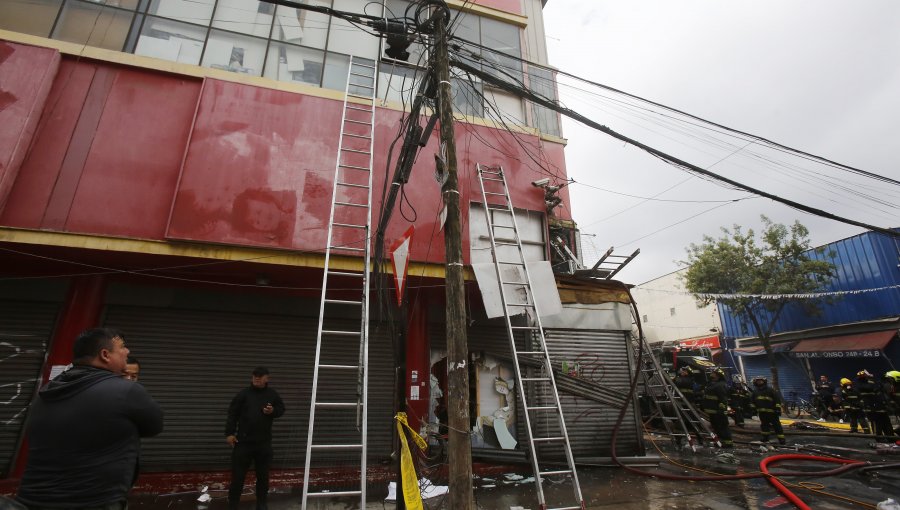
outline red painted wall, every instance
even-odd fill
[[[159,240],[172,239],[279,248],[311,252],[324,251],[343,102],[305,95],[209,79],[202,82],[191,78],[65,57],[59,68],[35,134],[33,145],[10,192],[7,205],[0,213],[0,225]],[[481,201],[475,164],[504,165],[515,207],[543,212],[543,193],[529,183],[547,175],[531,158],[537,158],[561,181],[565,179],[563,147],[529,135],[519,135],[519,141],[502,129],[456,123],[461,200],[465,212],[470,201]],[[386,236],[388,243],[406,230],[411,219],[416,227],[412,250],[413,260],[443,262],[443,235],[439,229],[440,193],[434,177],[434,155],[438,149],[436,130],[414,167],[402,206],[397,207]],[[396,136],[403,113],[388,109],[376,110],[373,200],[375,223],[386,173],[385,163],[391,142]],[[337,235],[337,245],[360,246],[365,240],[358,231],[346,231]],[[463,254],[468,254],[467,218],[463,216]],[[340,196],[347,201],[363,201],[358,189]],[[361,184],[364,174],[346,174],[342,180]],[[348,223],[365,223],[362,217],[338,219]],[[559,208],[557,213],[570,218],[569,209]],[[35,87],[41,83],[36,77],[30,83]],[[7,147],[0,160],[10,155]]]
[[[2,211],[13,184],[17,177],[31,142],[60,62],[60,54],[54,50],[30,46],[11,44],[0,40],[0,211]]]

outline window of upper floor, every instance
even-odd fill
[[[0,28],[69,42],[249,75],[345,91],[350,54],[375,60],[380,58],[381,39],[345,20],[317,12],[280,6],[255,0],[1,0],[0,5]],[[526,75],[530,84],[555,98],[553,76],[537,68],[525,70],[522,61],[522,31],[518,26],[467,12],[453,11],[452,33],[466,49],[483,55],[482,69],[498,77],[523,81]],[[459,113],[476,117],[502,117],[508,123],[533,126],[548,134],[559,135],[558,114],[533,105],[527,111],[525,102],[510,94],[484,86],[477,80],[458,73],[453,79],[454,105]],[[416,86],[426,54],[422,44],[412,44],[408,62],[381,61],[379,77],[379,98],[396,101],[408,100]],[[393,18],[414,17],[408,0],[298,0],[303,4]],[[508,57],[482,50],[481,45],[514,56]]]

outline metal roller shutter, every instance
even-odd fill
[[[776,368],[778,372],[781,392],[786,401],[790,401],[798,397],[809,399],[812,392],[811,384],[801,361],[789,357],[782,354],[776,354]],[[768,379],[770,386],[772,378],[767,356],[762,355],[758,356],[746,356],[743,361],[748,383],[752,387],[752,379],[757,376],[763,376]]]
[[[281,395],[287,409],[285,415],[274,423],[273,435],[274,457],[273,466],[277,469],[302,467],[304,462],[315,346],[316,318],[167,308],[155,308],[115,305],[107,309],[105,324],[124,330],[129,348],[142,364],[141,382],[165,410],[165,430],[157,437],[143,440],[141,467],[146,471],[223,470],[230,468],[230,450],[224,442],[224,429],[228,405],[235,394],[250,383],[252,367],[263,365],[271,370],[271,384]],[[391,452],[393,369],[390,340],[372,326],[369,353],[369,462],[387,460]],[[356,343],[345,351],[356,360]],[[329,424],[336,429],[349,426],[343,422]],[[310,310],[318,308],[311,303]]]
[[[624,332],[619,331],[548,329],[545,333],[553,364],[559,368],[564,360],[570,365],[577,363],[579,368],[579,376],[627,394],[632,375],[628,341]],[[612,432],[620,410],[594,401],[570,395],[560,392],[567,428],[576,458],[610,456]],[[616,452],[618,456],[643,455],[642,436],[638,436],[640,427],[631,401],[617,436]]]
[[[59,303],[0,300],[0,384],[0,456],[0,477],[7,476],[18,447],[29,404],[36,392],[40,379],[43,362],[59,309]]]

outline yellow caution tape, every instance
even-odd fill
[[[397,414],[396,418],[398,422],[405,426],[420,449],[420,450],[425,451],[428,446],[426,441],[416,432],[409,426],[406,413],[401,412]]]
[[[407,509],[412,510],[423,510],[423,505],[417,477],[408,443],[403,428],[404,426],[412,432],[414,438],[419,439],[415,442],[421,447],[420,441],[424,444],[424,440],[409,427],[405,413],[398,413],[396,417],[398,434],[400,439],[401,447],[401,457],[400,461],[403,496]]]

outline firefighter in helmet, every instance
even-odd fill
[[[716,369],[709,373],[710,382],[706,385],[701,403],[702,409],[709,417],[712,427],[722,444],[722,448],[733,448],[733,442],[729,426],[727,411],[728,409],[728,393],[725,381],[725,375],[722,369]]]
[[[876,436],[883,437],[892,435],[890,420],[887,413],[887,408],[883,393],[875,382],[873,375],[866,370],[860,370],[857,374],[857,388],[859,392],[861,405],[866,417],[871,425],[872,431]]]
[[[868,423],[862,411],[859,392],[848,377],[840,380],[844,411],[844,419],[850,423],[850,433],[857,433],[861,427],[862,433],[869,434]]]
[[[900,420],[900,371],[893,370],[886,373],[882,381],[882,390],[885,395],[885,401],[887,402],[889,414],[893,414]],[[894,431],[895,435],[900,435],[900,424]]]
[[[753,387],[752,400],[754,408],[760,419],[760,428],[763,442],[767,442],[770,431],[774,431],[779,443],[783,446],[786,442],[784,432],[780,421],[780,417],[782,413],[782,403],[779,395],[775,390],[767,385],[767,378],[763,376],[758,376],[753,379]]]
[[[697,384],[690,367],[688,366],[683,366],[678,369],[678,373],[674,380],[675,385],[686,399],[689,402],[693,405],[697,405]]]

